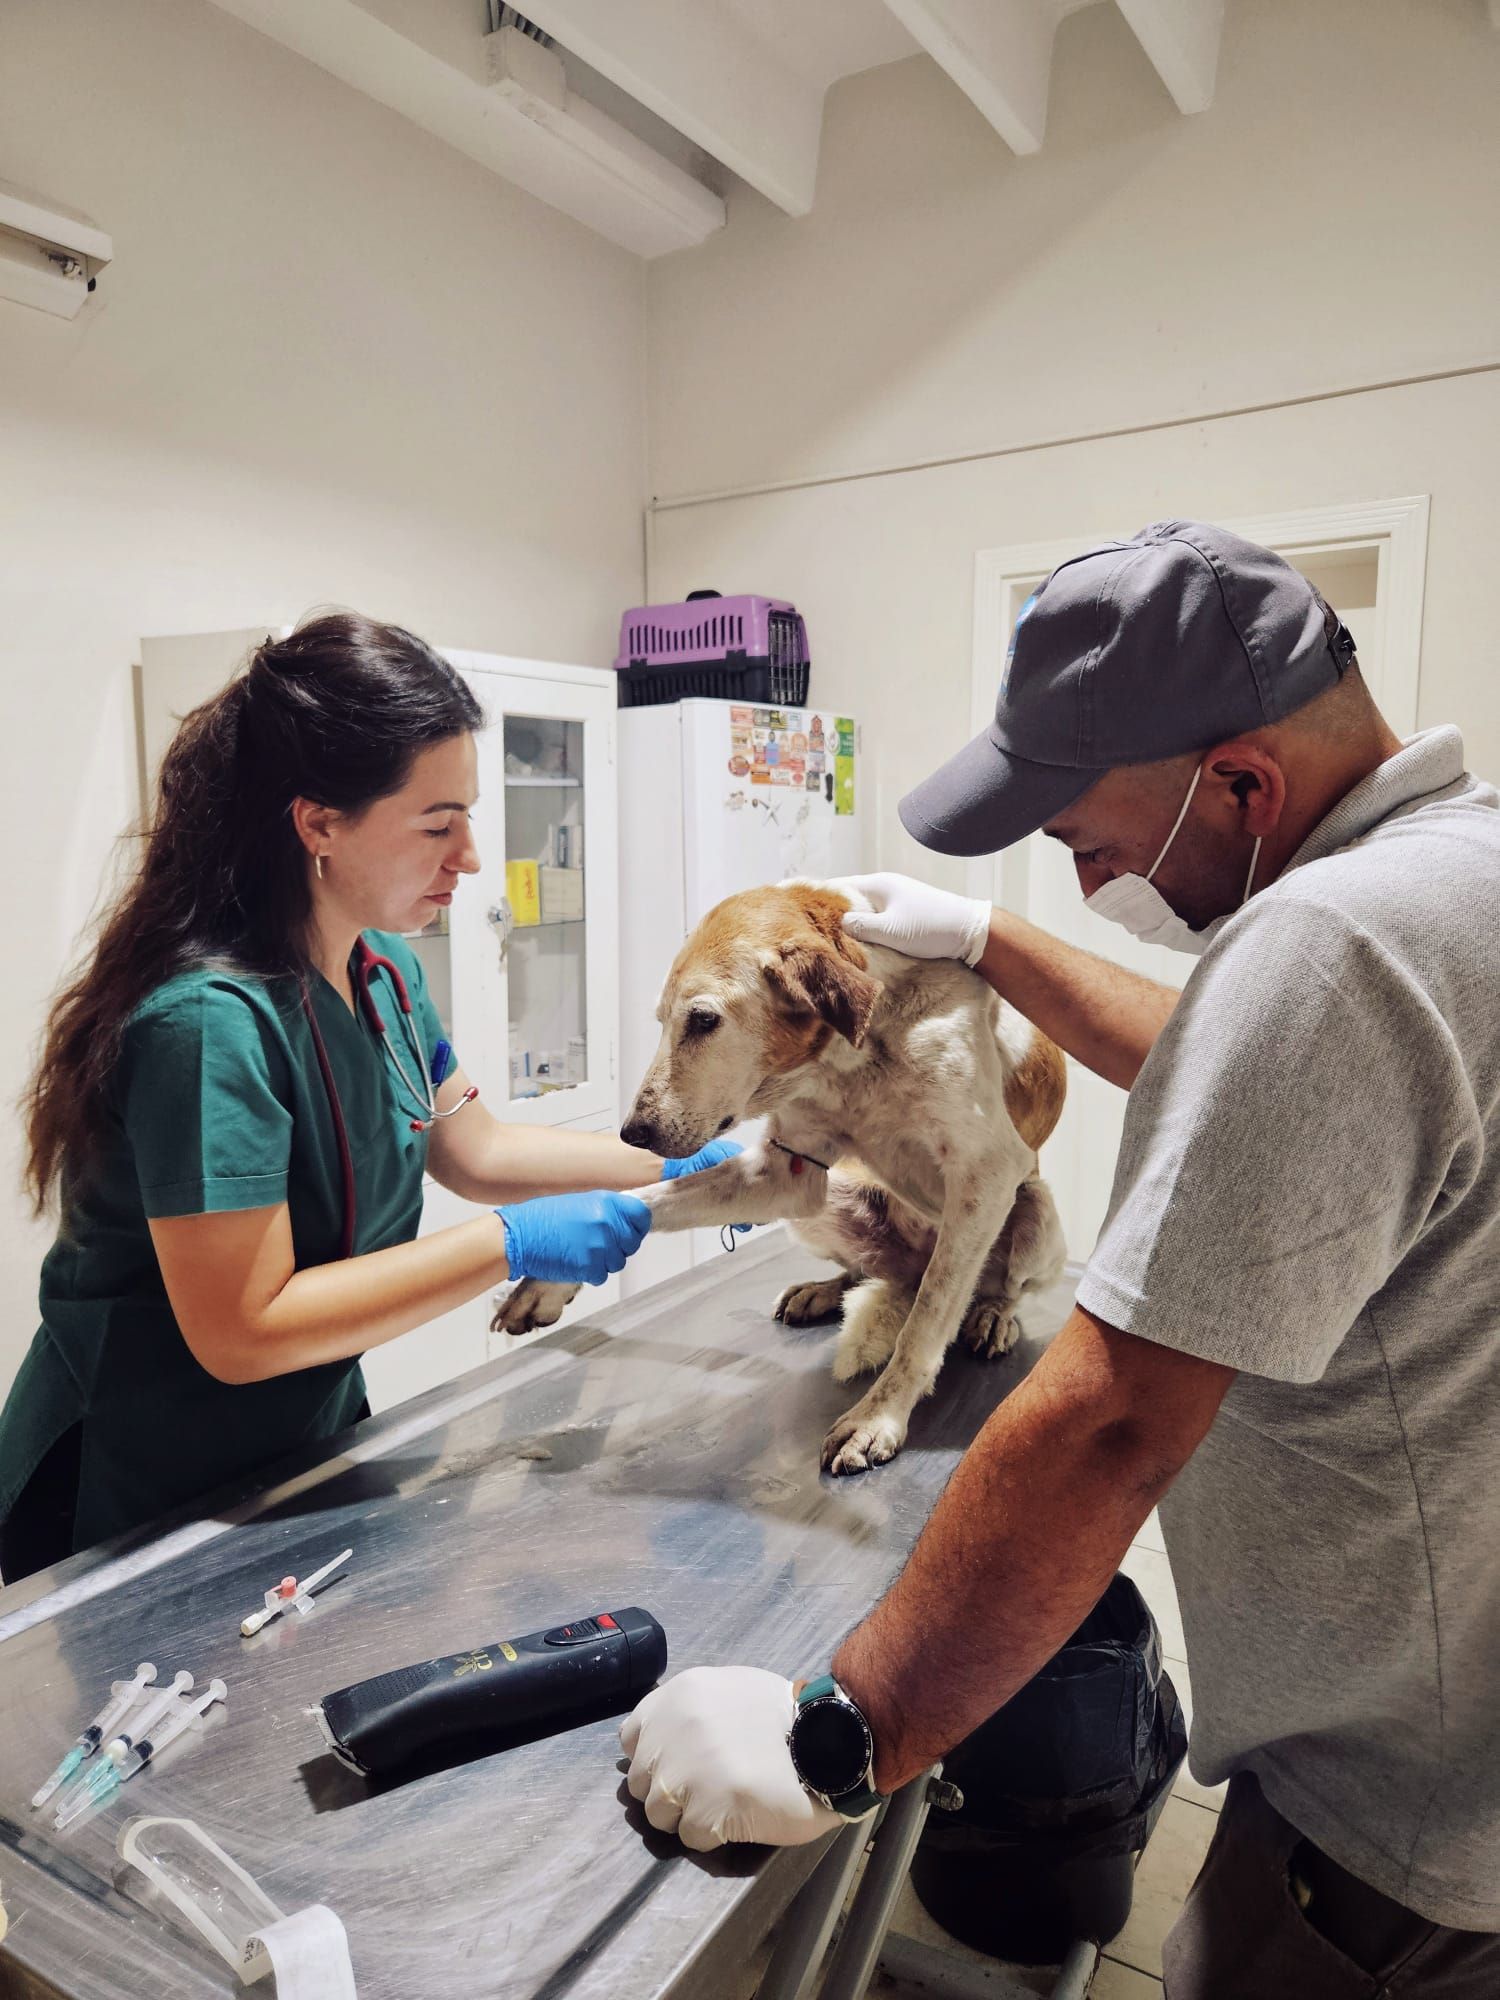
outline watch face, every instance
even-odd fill
[[[796,1715],[791,1737],[792,1759],[801,1779],[814,1790],[829,1797],[836,1797],[858,1786],[866,1776],[872,1749],[870,1732],[858,1710],[830,1696],[805,1704]]]

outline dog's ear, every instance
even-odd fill
[[[793,1011],[815,1014],[857,1048],[861,1044],[880,990],[878,983],[832,945],[819,939],[783,946],[762,964],[765,976]]]

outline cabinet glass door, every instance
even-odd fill
[[[574,1124],[585,1118],[614,1123],[618,965],[616,786],[613,745],[616,692],[613,676],[591,669],[453,653],[450,657],[467,674],[489,720],[478,738],[478,800],[472,818],[480,872],[461,884],[450,911],[452,1038],[462,1065],[494,1112],[511,1123]],[[417,948],[442,953],[443,941],[423,941]]]
[[[578,1089],[590,1082],[588,980],[589,944],[586,895],[588,778],[583,720],[507,713],[503,720],[504,820],[508,1056],[511,1100],[515,1102]]]
[[[449,908],[436,912],[432,922],[423,929],[403,934],[422,967],[431,999],[442,1021],[444,1037],[454,1044],[453,973]]]

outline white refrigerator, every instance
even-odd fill
[[[796,877],[824,878],[861,872],[864,811],[858,721],[827,708],[785,709],[693,698],[676,704],[621,710],[617,716],[620,832],[620,1105],[627,1112],[659,1040],[655,1009],[666,974],[686,935],[712,906],[739,890]],[[649,1238],[621,1278],[627,1296],[722,1251],[716,1232]]]

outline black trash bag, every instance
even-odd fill
[[[943,1773],[965,1796],[959,1812],[930,1814],[912,1864],[912,1883],[923,1905],[945,1929],[970,1947],[1015,1964],[1056,1964],[1079,1937],[1105,1944],[1122,1929],[1131,1907],[1135,1858],[1147,1843],[1187,1751],[1187,1732],[1178,1696],[1162,1665],[1159,1629],[1134,1583],[1118,1574],[1087,1619],[1041,1672],[946,1758]]]

